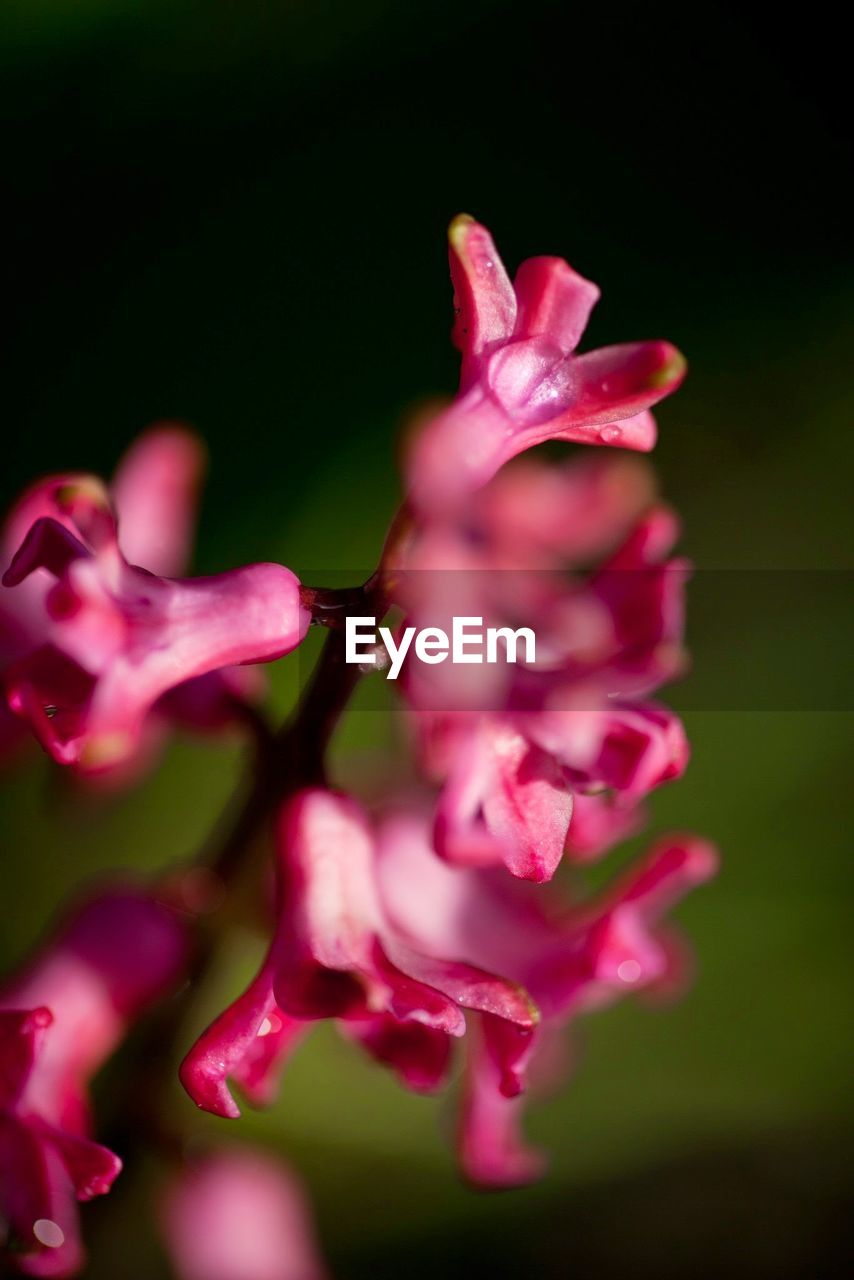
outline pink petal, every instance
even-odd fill
[[[379,1062],[392,1068],[406,1088],[422,1093],[433,1093],[446,1082],[450,1061],[451,1040],[446,1033],[413,1021],[401,1021],[391,1015],[377,1014],[368,1018],[343,1021],[341,1026],[346,1035],[359,1043]]]
[[[122,1161],[107,1148],[91,1140],[67,1133],[46,1125],[42,1131],[59,1153],[73,1184],[78,1201],[86,1201],[108,1192],[122,1168]]]
[[[79,1225],[75,1193],[60,1153],[40,1134],[18,1120],[0,1113],[0,1216],[8,1225],[8,1245],[15,1250],[15,1267],[24,1274],[45,1277],[66,1277],[76,1274],[83,1264],[84,1257],[79,1235]]]
[[[394,941],[385,936],[383,915],[377,894],[373,836],[359,806],[343,795],[317,789],[302,792],[286,804],[280,821],[278,842],[282,908],[277,925],[274,991],[279,1006],[292,1016],[306,1019],[336,1016],[361,1016],[384,1009],[399,1019],[411,1018],[449,1034],[462,1034],[464,1019],[456,1005],[437,990],[402,971],[385,947]]]
[[[485,1042],[484,1033],[472,1028],[458,1135],[458,1153],[463,1174],[476,1185],[487,1188],[501,1188],[525,1185],[538,1179],[544,1171],[545,1161],[541,1154],[526,1146],[520,1133],[521,1099],[508,1097],[501,1091],[501,1070]]]
[[[407,975],[445,995],[459,1007],[480,1012],[511,1023],[528,1033],[538,1022],[538,1012],[525,991],[517,985],[477,967],[459,960],[425,955],[399,941],[386,945],[398,968]],[[449,1034],[456,1033],[448,1027]]]
[[[537,882],[550,879],[561,859],[572,812],[572,796],[560,767],[550,755],[505,726],[495,734],[493,741],[496,763],[496,784],[484,797],[484,820],[488,830],[501,842],[506,866],[514,875]]]
[[[238,1118],[240,1111],[228,1087],[228,1078],[235,1078],[254,1105],[265,1104],[272,1099],[282,1065],[305,1029],[302,1024],[282,1013],[278,1007],[272,989],[272,961],[269,955],[262,969],[244,993],[227,1008],[198,1039],[185,1057],[179,1070],[181,1082],[193,1101],[202,1109],[225,1118]]]
[[[663,913],[692,889],[706,882],[716,874],[719,866],[718,854],[713,845],[695,836],[674,835],[660,838],[638,868],[630,871],[616,892],[619,900],[629,903],[642,912],[648,922],[657,922]]]
[[[637,833],[645,823],[645,813],[637,806],[622,806],[614,803],[613,797],[603,794],[588,795],[577,792],[574,796],[573,812],[567,839],[567,851],[575,862],[586,862],[595,860],[615,845]]]
[[[45,1007],[23,1011],[0,1010],[0,1108],[9,1109],[17,1103],[31,1074],[45,1030],[53,1020],[52,1012]]]
[[[436,846],[441,855],[460,865],[487,865],[501,859],[514,875],[539,882],[550,879],[562,855],[572,809],[572,797],[561,768],[551,756],[503,722],[488,722],[466,740],[459,751],[437,809],[435,830]]]
[[[257,564],[209,578],[161,581],[134,569],[126,569],[122,606],[130,630],[126,646],[106,667],[95,686],[79,741],[67,744],[70,755],[85,769],[94,770],[114,765],[138,748],[146,715],[160,696],[177,684],[233,664],[263,662],[282,656],[302,642],[311,618],[300,602],[298,579],[287,569],[275,564]]]
[[[37,520],[30,528],[3,576],[2,585],[7,588],[13,588],[20,584],[32,573],[43,568],[56,577],[61,577],[75,560],[87,558],[90,554],[75,534],[54,519],[45,517]]]
[[[462,383],[466,386],[476,375],[479,359],[487,348],[511,335],[516,317],[516,299],[512,286],[488,230],[466,215],[459,215],[449,227],[449,253],[456,317],[452,340],[463,353]]]
[[[478,503],[478,519],[491,543],[518,555],[520,546],[536,557],[531,567],[537,566],[540,553],[572,564],[589,562],[613,548],[652,501],[655,486],[645,460],[629,455],[605,454],[598,452],[580,455],[562,466],[547,465],[527,456],[504,468],[483,492]]]
[[[518,271],[514,283],[518,307],[518,316],[514,336],[523,337],[546,336],[566,355],[574,351],[586,327],[589,315],[601,295],[598,287],[575,272],[564,260],[553,257],[534,257],[523,262]]]
[[[27,723],[41,746],[57,763],[69,764],[77,758],[76,740],[82,735],[85,725],[85,715],[94,685],[94,677],[53,646],[46,645],[10,667],[5,673],[5,692],[10,710]]]
[[[185,972],[189,957],[189,935],[186,921],[144,887],[119,886],[99,892],[75,912],[59,935],[58,944],[99,983],[115,1009],[126,1020],[136,1017],[141,1010],[175,985]],[[55,1011],[58,1026],[59,1012]]]
[[[616,426],[617,435],[607,434],[602,442],[637,448],[642,447],[639,443],[630,443],[630,438],[638,429],[631,421],[678,388],[686,374],[686,363],[679,350],[663,340],[604,347],[577,357],[574,362],[575,394],[572,403],[560,417],[560,430],[583,424],[584,428],[628,421],[625,437]]]
[[[663,982],[671,971],[672,951],[660,924],[662,915],[687,892],[708,880],[717,871],[717,854],[711,845],[694,837],[675,836],[659,840],[641,861],[626,872],[595,907],[585,910],[567,922],[563,955],[559,948],[540,958],[530,976],[530,989],[548,1016],[571,1013],[580,1008],[597,1008],[623,995]]]
[[[185,1168],[171,1181],[162,1200],[160,1216],[165,1237],[178,1280],[325,1280],[327,1273],[322,1263],[304,1194],[288,1168],[271,1155],[241,1147],[221,1147]]]
[[[186,571],[190,556],[199,490],[205,464],[205,451],[201,440],[192,432],[178,425],[166,424],[149,429],[132,444],[121,460],[111,486],[119,520],[119,540],[123,554],[129,562],[164,577],[174,577]]]

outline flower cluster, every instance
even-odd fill
[[[153,738],[169,720],[215,727],[238,715],[253,683],[241,679],[240,664],[265,662],[290,652],[304,638],[310,619],[300,600],[299,583],[289,570],[277,564],[255,564],[207,578],[180,578],[189,547],[192,502],[202,459],[200,444],[184,429],[163,427],[143,436],[124,458],[110,490],[95,476],[76,474],[48,477],[24,494],[10,514],[1,540],[6,568],[0,625],[3,682],[9,710],[26,722],[46,751],[58,762],[91,774],[128,766],[151,749]]]
[[[132,446],[109,489],[90,475],[51,476],[23,495],[2,535],[5,591],[0,602],[0,677],[5,694],[4,742],[27,725],[52,759],[82,777],[133,778],[172,724],[207,729],[257,722],[260,688],[245,665],[270,662],[298,646],[312,622],[330,629],[323,658],[290,722],[263,736],[254,789],[211,872],[225,882],[262,825],[272,831],[275,873],[274,920],[266,954],[248,988],[186,1049],[179,1078],[198,1107],[226,1119],[240,1116],[234,1088],[253,1106],[273,1101],[287,1060],[317,1020],[333,1019],[343,1035],[417,1093],[440,1090],[463,1057],[457,1147],[461,1171],[478,1186],[513,1186],[539,1176],[544,1157],[527,1146],[520,1124],[523,1095],[578,1015],[642,990],[679,988],[687,947],[666,917],[673,904],[715,872],[716,852],[695,835],[664,835],[608,888],[593,895],[583,890],[582,867],[643,827],[648,793],[683,773],[689,755],[683,727],[652,695],[683,669],[683,593],[689,565],[673,554],[677,521],[657,500],[647,464],[615,449],[648,451],[656,439],[651,407],[680,383],[685,361],[671,345],[655,340],[575,353],[598,289],[557,258],[527,260],[511,284],[486,228],[462,216],[449,232],[462,386],[450,406],[422,425],[406,460],[406,498],[372,579],[345,593],[303,587],[283,565],[255,564],[206,578],[184,578],[201,457],[197,440],[181,427],[157,427]],[[123,888],[85,904],[27,972],[0,993],[0,1216],[20,1267],[31,1274],[70,1275],[81,1263],[73,1200],[106,1191],[120,1168],[117,1158],[93,1142],[82,1091],[129,1024],[183,974],[203,975],[205,952],[189,912],[179,916],[154,889]],[[441,627],[454,617],[475,616],[506,637],[522,624],[537,631],[536,657],[488,666],[442,664],[409,654],[400,681],[402,730],[411,746],[415,781],[392,786],[371,806],[329,782],[324,750],[359,672],[344,666],[342,621],[370,607],[400,626]],[[225,1147],[173,1172],[159,1212],[165,1241],[181,1277],[320,1277],[323,1272],[297,1188],[268,1157]],[[608,446],[554,464],[522,453],[549,439]]]
[[[90,1079],[123,1039],[127,1028],[178,980],[186,968],[189,938],[179,916],[147,890],[124,884],[103,892],[78,906],[45,947],[22,972],[0,990],[0,1223],[5,1223],[6,1248],[14,1249],[21,1271],[35,1276],[71,1275],[83,1263],[75,1203],[108,1192],[122,1165],[118,1157],[92,1140],[87,1091]]]

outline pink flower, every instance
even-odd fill
[[[127,762],[144,748],[150,713],[160,704],[173,718],[216,726],[242,698],[238,679],[227,672],[234,664],[257,663],[280,657],[301,643],[311,619],[300,601],[299,582],[289,570],[277,564],[252,565],[208,578],[185,579],[160,576],[127,560],[125,544],[169,570],[181,560],[187,527],[185,504],[193,446],[183,434],[167,430],[142,439],[120,469],[114,489],[130,512],[130,531],[120,532],[109,496],[97,480],[82,475],[45,480],[22,501],[9,526],[23,538],[2,579],[9,596],[24,592],[18,609],[19,639],[3,677],[11,710],[27,721],[45,749],[58,762],[95,772]]]
[[[685,373],[685,360],[669,343],[658,341],[613,346],[580,355],[574,353],[600,291],[560,259],[544,257],[524,261],[512,285],[487,230],[464,214],[450,226],[450,260],[457,316],[453,337],[462,354],[460,394],[448,410],[430,422],[416,442],[407,469],[414,505],[424,511],[451,510],[488,481],[505,462],[543,440],[557,439],[649,451],[655,443],[655,425],[649,408],[678,387]]]
[[[683,668],[683,597],[688,565],[669,554],[678,529],[671,512],[656,506],[640,514],[651,493],[645,479],[624,461],[596,458],[553,471],[538,464],[511,467],[472,499],[464,515],[416,527],[396,593],[407,623],[448,627],[451,614],[485,619],[486,625],[530,628],[536,635],[536,659],[477,666],[431,666],[409,657],[402,681],[424,770],[441,788],[434,824],[435,849],[444,859],[465,866],[505,865],[514,875],[540,882],[551,878],[567,846],[587,857],[601,852],[638,825],[638,802],[658,785],[682,775],[689,756],[680,720],[645,696]],[[573,555],[609,552],[604,564],[583,576],[566,574]],[[584,801],[571,837],[574,800]]]
[[[529,454],[503,468],[466,508],[465,523],[479,547],[490,547],[495,568],[541,570],[593,563],[604,559],[623,543],[639,520],[655,503],[655,486],[648,462],[635,454],[583,452],[560,464],[548,463]]]
[[[328,1274],[320,1256],[306,1198],[294,1174],[271,1155],[245,1147],[220,1147],[185,1167],[171,1182],[162,1199],[160,1216],[165,1239],[179,1280],[323,1280]]]
[[[109,890],[83,904],[19,976],[0,990],[0,1224],[6,1223],[5,1244],[16,1249],[16,1266],[30,1275],[70,1276],[83,1264],[76,1203],[107,1192],[122,1166],[117,1156],[92,1140],[87,1093],[89,1081],[123,1038],[127,1026],[150,1004],[175,983],[187,960],[187,941],[183,927],[174,913],[140,889]]]
[[[567,901],[562,892],[534,888],[495,869],[450,867],[433,853],[427,816],[418,812],[398,812],[374,827],[353,801],[331,792],[311,789],[294,797],[283,811],[279,831],[280,896],[277,928],[265,960],[250,988],[203,1035],[182,1063],[182,1081],[198,1105],[227,1117],[239,1114],[227,1084],[228,1076],[244,1086],[263,1076],[263,1101],[288,1052],[311,1020],[335,1017],[346,1036],[395,1071],[402,1083],[416,1091],[433,1091],[446,1082],[455,1043],[465,1050],[467,1079],[461,1116],[460,1158],[468,1177],[487,1186],[529,1181],[540,1170],[542,1160],[527,1151],[518,1132],[519,1099],[541,1046],[541,1029],[560,1028],[580,1013],[641,989],[674,984],[682,956],[661,918],[671,904],[714,872],[716,860],[710,847],[690,836],[660,841],[640,864],[597,900]]]
[[[526,991],[540,1012],[540,1026],[526,1044],[517,1043],[518,1057],[509,1070],[505,1040],[507,1025],[486,1017],[472,1020],[467,1038],[466,1075],[459,1135],[461,1166],[471,1180],[487,1186],[515,1185],[537,1176],[542,1166],[541,1157],[526,1148],[519,1132],[520,1094],[542,1048],[548,1048],[548,1036],[586,1010],[600,1008],[627,994],[678,984],[685,948],[675,945],[672,930],[661,919],[681,896],[713,875],[718,863],[713,848],[695,837],[677,836],[659,840],[649,853],[597,899],[569,903],[556,888],[539,889],[507,878],[499,871],[452,868],[438,860],[431,849],[428,824],[414,815],[398,815],[387,821],[381,834],[380,888],[388,918],[421,950],[496,972]]]
[[[240,1114],[226,1084],[229,1076],[244,1086],[260,1073],[266,1085],[307,1023],[322,1018],[339,1018],[348,1033],[377,1058],[394,1068],[409,1087],[432,1090],[442,1081],[449,1056],[449,1039],[465,1034],[465,1010],[476,1010],[509,1027],[501,1056],[509,1073],[520,1043],[528,1041],[536,1019],[530,1003],[514,984],[454,957],[420,951],[387,917],[377,884],[379,851],[368,818],[354,801],[336,793],[317,789],[301,792],[286,803],[279,823],[278,846],[279,901],[275,933],[261,970],[245,993],[216,1020],[189,1052],[181,1068],[182,1083],[199,1106],[230,1118]]]

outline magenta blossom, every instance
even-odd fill
[[[178,1280],[324,1280],[328,1273],[321,1259],[305,1195],[294,1174],[273,1156],[247,1147],[219,1147],[187,1165],[168,1185],[161,1200],[160,1217],[165,1238]]]
[[[194,436],[170,426],[147,433],[130,450],[108,490],[90,475],[50,476],[16,504],[0,537],[0,684],[17,725],[28,724],[52,758],[88,777],[126,777],[149,758],[171,724],[216,730],[238,721],[256,728],[245,798],[195,863],[161,882],[180,909],[132,887],[102,893],[78,909],[22,975],[0,990],[0,1239],[28,1274],[68,1276],[82,1265],[76,1202],[109,1190],[121,1161],[94,1140],[88,1098],[94,1076],[142,1011],[185,975],[188,1003],[219,955],[218,934],[251,899],[250,852],[272,836],[269,941],[254,978],[188,1048],[178,1074],[196,1106],[225,1119],[273,1101],[288,1059],[317,1021],[332,1020],[343,1037],[418,1094],[439,1091],[460,1067],[457,1155],[464,1177],[484,1188],[530,1183],[545,1165],[523,1136],[525,1096],[569,1073],[581,1018],[635,992],[658,998],[681,990],[691,969],[690,951],[668,919],[672,906],[716,871],[715,850],[691,834],[662,837],[604,889],[585,885],[585,865],[643,825],[646,796],[684,771],[690,750],[680,720],[655,699],[662,684],[684,671],[683,613],[688,564],[673,554],[678,523],[657,500],[646,463],[599,449],[555,467],[519,454],[548,439],[649,450],[656,435],[650,407],[679,384],[685,364],[664,341],[575,353],[598,290],[557,259],[528,260],[511,286],[486,230],[464,217],[450,228],[462,377],[458,398],[423,427],[410,455],[406,497],[375,570],[361,586],[304,588],[285,566],[264,562],[206,578],[185,577],[202,456]],[[198,1149],[178,1110],[146,1091],[145,1136],[171,1163],[160,1219],[171,1264],[180,1280],[320,1280],[324,1274],[300,1192],[288,1173],[258,1152]],[[350,624],[376,616],[412,739],[415,774],[391,771],[371,810],[332,786],[328,749],[337,723],[361,677]],[[253,669],[299,646],[311,621],[330,629],[319,664],[286,721],[274,728],[252,711]],[[157,1057],[184,1035],[182,998],[145,1041]],[[479,630],[484,651],[460,655],[458,622]],[[183,911],[205,917],[191,943]],[[9,743],[10,716],[0,719],[0,751]],[[124,1092],[145,1087],[137,1067]]]
[[[526,1152],[518,1135],[518,1101],[543,1040],[580,1013],[641,989],[675,985],[683,957],[660,918],[675,900],[714,873],[716,859],[709,846],[691,836],[662,840],[637,867],[597,900],[567,901],[561,891],[538,890],[497,870],[450,867],[431,848],[428,822],[422,813],[397,813],[374,828],[351,799],[317,789],[299,794],[286,807],[280,826],[280,898],[278,926],[265,961],[247,992],[219,1017],[188,1054],[180,1074],[187,1090],[199,1105],[225,1117],[239,1114],[226,1082],[231,1076],[252,1101],[267,1101],[286,1056],[311,1021],[336,1018],[345,1035],[393,1070],[404,1085],[418,1092],[433,1091],[447,1081],[455,1043],[464,1048],[467,1066],[460,1135],[461,1162],[471,1180],[488,1185],[513,1183],[533,1178],[541,1162]]]
[[[541,1022],[509,1070],[504,1025],[487,1018],[473,1019],[467,1039],[466,1074],[459,1138],[462,1168],[473,1181],[485,1185],[515,1185],[538,1175],[542,1160],[524,1147],[518,1132],[520,1096],[540,1054],[549,1049],[549,1036],[581,1013],[607,1005],[625,994],[677,985],[687,952],[661,918],[679,898],[714,874],[718,862],[713,848],[695,837],[676,836],[660,840],[640,862],[597,899],[571,903],[555,888],[539,889],[507,878],[501,871],[454,869],[437,859],[431,847],[428,824],[416,815],[398,815],[386,822],[381,833],[379,883],[388,917],[416,948],[499,973],[528,993],[538,1010]]]
[[[673,346],[663,341],[623,344],[579,355],[575,351],[600,290],[560,259],[540,256],[523,262],[512,285],[486,228],[462,214],[450,225],[450,260],[457,316],[453,337],[462,354],[460,394],[447,411],[430,422],[416,442],[407,469],[414,505],[424,511],[446,511],[465,502],[468,495],[484,485],[506,461],[543,440],[555,439],[649,451],[655,443],[655,424],[649,409],[679,386],[685,371],[685,360]]]
[[[654,788],[681,775],[688,762],[688,746],[680,721],[647,695],[684,668],[683,633],[686,562],[669,554],[678,530],[672,514],[660,506],[642,510],[652,495],[645,476],[622,460],[584,459],[558,471],[529,463],[512,465],[477,495],[456,519],[415,525],[397,595],[409,621],[444,626],[448,614],[474,615],[501,627],[529,626],[536,634],[536,659],[477,666],[432,666],[410,657],[402,682],[425,773],[442,787],[434,824],[435,850],[449,861],[468,866],[506,865],[516,876],[539,881],[551,878],[566,848],[587,856],[600,853],[639,825],[639,802]],[[576,558],[606,552],[602,566],[579,576]],[[571,835],[575,799],[584,801]]]
[[[10,524],[23,537],[2,579],[9,595],[22,591],[18,648],[3,675],[10,709],[27,721],[46,751],[58,762],[95,772],[126,762],[142,749],[151,712],[162,698],[174,717],[216,724],[240,696],[236,678],[219,674],[237,664],[265,662],[283,655],[300,643],[311,620],[300,600],[299,582],[289,570],[277,564],[252,565],[208,578],[189,579],[162,577],[128,560],[112,503],[100,482],[84,475],[45,480],[24,499]],[[174,459],[162,457],[164,449],[174,452],[181,442],[162,436],[140,443],[117,477],[116,493],[132,513],[130,547],[145,552],[144,524],[157,519],[156,531],[149,539],[152,562],[172,569],[186,526],[181,498],[185,488],[169,489],[164,481],[174,474]],[[150,473],[153,496],[137,493],[139,470]],[[214,678],[216,682],[187,689],[187,682]]]
[[[387,919],[377,882],[379,848],[367,817],[352,799],[316,788],[299,793],[283,809],[278,832],[278,915],[274,936],[262,967],[246,992],[217,1019],[192,1048],[181,1067],[181,1079],[198,1106],[231,1118],[240,1114],[226,1083],[231,1076],[253,1101],[268,1096],[273,1078],[308,1022],[334,1017],[379,1060],[393,1067],[408,1086],[427,1091],[442,1082],[449,1059],[449,1039],[465,1034],[465,1010],[481,1011],[493,1024],[504,1024],[500,1051],[508,1073],[536,1023],[535,1011],[515,985],[477,967],[420,951]]]
[[[89,1081],[121,1041],[129,1024],[175,982],[186,964],[188,947],[184,927],[175,914],[145,891],[119,887],[86,901],[19,976],[0,989],[0,1228],[5,1224],[6,1237],[0,1244],[15,1250],[18,1269],[36,1276],[68,1276],[82,1264],[76,1203],[107,1192],[122,1166],[117,1156],[92,1140],[87,1095]]]

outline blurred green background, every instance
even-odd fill
[[[86,467],[108,474],[122,448],[150,420],[172,416],[196,424],[212,450],[196,566],[210,571],[253,559],[277,559],[314,575],[371,566],[396,496],[395,438],[408,405],[454,388],[444,224],[462,208],[489,223],[510,265],[533,253],[560,253],[604,288],[588,343],[667,335],[689,354],[687,386],[661,409],[657,463],[663,491],[684,516],[688,554],[742,586],[700,603],[692,633],[696,670],[670,700],[685,713],[695,752],[687,779],[655,798],[654,830],[686,826],[715,838],[725,854],[722,877],[679,911],[701,957],[695,990],[666,1014],[625,1004],[582,1027],[575,1083],[532,1109],[530,1131],[555,1157],[542,1186],[499,1196],[474,1195],[457,1184],[445,1142],[450,1104],[411,1097],[322,1028],[297,1056],[272,1115],[248,1118],[243,1130],[279,1147],[305,1172],[336,1277],[823,1276],[841,1273],[851,1115],[850,844],[842,814],[852,763],[851,703],[837,677],[850,648],[843,607],[851,563],[850,156],[844,133],[845,54],[820,3],[799,23],[736,4],[576,6],[564,3],[253,0],[6,0],[0,18],[6,231],[3,499],[42,470]],[[175,743],[157,773],[130,795],[87,804],[69,794],[40,758],[19,765],[2,780],[4,922],[0,961],[12,964],[79,878],[116,865],[156,869],[196,848],[240,771],[235,748],[187,741]],[[167,1274],[139,1209],[147,1179],[127,1175],[113,1197],[88,1209],[95,1276]],[[369,778],[390,731],[379,711],[354,710],[341,734],[337,765],[342,779]],[[207,998],[210,1013],[251,969],[258,942],[238,936]],[[277,707],[295,696],[295,660],[274,672]],[[201,1121],[205,1133],[240,1131]]]

